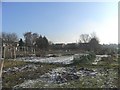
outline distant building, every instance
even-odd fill
[[[57,49],[61,50],[59,49],[63,50],[61,49],[66,50],[87,50],[88,52],[89,48],[89,43],[78,43],[80,44],[74,43],[66,43],[68,44],[60,43],[56,43],[58,44],[53,44],[52,47],[53,49]]]
[[[56,49],[63,49],[65,45],[64,43],[56,43],[58,44],[53,44],[53,48]]]
[[[77,49],[77,43],[69,43],[65,45],[65,49]]]

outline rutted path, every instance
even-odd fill
[[[64,64],[70,64],[71,62],[74,58],[73,56],[62,56],[58,57],[30,57],[18,58],[18,60],[22,61],[31,62],[35,62],[48,63],[52,63],[57,64],[55,63]]]

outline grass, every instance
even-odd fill
[[[15,67],[18,66],[16,67],[22,66],[28,64],[26,62],[14,60],[6,60],[8,59],[4,60],[4,62],[3,69]]]
[[[39,78],[40,75],[42,75],[50,70],[53,70],[51,69],[55,68],[59,66],[51,64],[45,64],[39,63],[34,65],[38,65],[38,66],[37,70],[31,71],[28,70],[28,69],[24,71],[20,72],[12,72],[9,74],[5,73],[4,72],[2,76],[3,80],[3,87],[7,87],[10,88],[16,85],[16,84],[20,84],[20,83],[24,82],[24,80],[34,79]],[[8,68],[17,67],[15,66],[20,67],[28,64],[32,64],[34,63],[29,63],[21,61],[17,61],[9,60],[11,61],[5,60],[4,66],[3,70]]]

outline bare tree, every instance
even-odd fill
[[[34,33],[32,34],[33,44],[35,44],[37,39],[39,36],[37,33]]]
[[[89,42],[91,38],[89,34],[81,34],[80,36],[79,43],[88,43]]]
[[[18,41],[18,37],[16,33],[7,33],[3,32],[2,34],[2,38],[3,42],[9,43],[13,43]]]
[[[91,35],[91,40],[89,42],[89,48],[90,50],[96,52],[94,53],[98,53],[100,49],[100,46],[98,36],[97,38],[96,33],[93,32]]]
[[[38,33],[34,33],[32,34],[33,46],[34,48],[33,49],[34,55],[36,52],[36,45],[37,39],[39,36],[39,34]]]
[[[92,40],[93,38],[97,40],[99,44],[99,39],[94,31],[93,34],[92,32],[90,36]]]
[[[28,46],[32,46],[32,33],[30,32],[26,32],[24,35],[25,41],[25,45]]]

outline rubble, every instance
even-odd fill
[[[100,82],[99,81],[103,82],[104,80],[99,77],[99,76],[103,75],[98,73],[100,73],[99,70],[95,69],[91,69],[85,68],[76,69],[75,65],[74,67],[61,67],[51,70],[53,71],[48,71],[50,72],[43,74],[45,75],[40,76],[40,78],[36,80],[33,80],[33,81],[34,82],[33,84],[37,83],[43,82],[45,83],[45,87],[49,87],[49,84],[53,84],[64,85],[64,83],[69,83],[70,81],[81,80],[86,80],[86,82],[83,82],[83,84],[90,85],[92,85],[92,81],[90,80],[95,79],[96,79],[96,82]],[[27,81],[25,82],[24,82],[25,84],[22,83],[20,86],[25,85],[22,87],[28,87],[30,85],[26,85],[28,84],[32,84],[32,80],[30,81],[28,81],[30,83],[27,83]],[[86,77],[86,76],[90,78],[87,80]],[[108,83],[112,86],[113,87],[112,83]],[[111,82],[111,78],[110,81],[108,82]]]
[[[34,80],[30,80],[26,81],[23,83],[19,85],[18,84],[17,87],[19,86],[20,89],[20,87],[23,88],[35,88],[37,83],[38,86],[42,83],[42,87],[51,87],[51,85],[57,85],[61,87],[64,85],[68,85],[72,84],[69,82],[74,81],[81,81],[84,88],[85,87],[93,87],[91,86],[96,85],[96,87],[101,88],[101,87],[104,88],[108,87],[111,88],[115,88],[118,86],[114,85],[114,78],[111,78],[113,77],[108,75],[110,79],[107,80],[107,77],[105,80],[105,77],[101,74],[99,74],[99,70],[96,69],[96,70],[89,69],[85,68],[81,68],[77,71],[76,69],[76,72],[72,73],[72,71],[73,67],[65,67],[67,68],[62,67],[60,68],[54,69],[51,71],[47,73],[46,73],[43,75],[38,79]],[[93,82],[92,80],[94,79],[95,81]],[[104,73],[104,71],[101,72]],[[106,86],[105,84],[106,82]]]
[[[28,64],[30,65],[26,65],[22,67],[14,67],[6,69],[3,70],[3,73],[7,73],[8,74],[14,72],[23,72],[25,70],[30,70],[30,71],[38,69],[37,68],[37,66],[33,64]]]
[[[97,85],[96,86],[104,88],[109,87],[109,88],[112,87],[117,87],[114,84],[114,80],[116,80],[116,76],[115,79],[113,77],[118,74],[113,72],[113,69],[108,69],[110,70],[106,69],[106,70],[103,68],[97,68],[95,69],[91,68],[87,68],[81,67],[79,68],[75,66],[70,66],[72,67],[59,67],[55,69],[53,69],[50,71],[40,76],[39,77],[38,79],[34,80],[28,80],[19,85],[16,85],[14,88],[18,87],[27,88],[25,87],[30,88],[34,88],[36,83],[40,83],[38,85],[42,83],[43,85],[43,87],[49,87],[52,83],[53,85],[55,84],[61,86],[67,84],[65,85],[71,84],[68,82],[75,81],[81,81],[81,83],[83,86],[83,87],[87,86],[85,87],[92,87],[93,85]],[[50,57],[46,58],[45,56],[45,58],[37,57],[29,57],[23,58],[24,61],[35,62],[53,63],[59,63],[66,64],[70,64],[74,57],[72,56],[63,56],[59,57]],[[6,70],[2,71],[5,73],[20,71],[21,73],[24,70],[36,70],[37,68],[37,66],[35,65],[27,65],[25,66],[20,68],[16,67],[10,68]],[[98,55],[96,59],[95,58],[95,62],[99,62],[103,56]],[[111,75],[114,74],[113,76]],[[42,65],[41,67],[43,67]],[[94,80],[94,84],[93,82]],[[103,83],[100,83],[101,82]],[[105,84],[107,85],[104,85]]]

